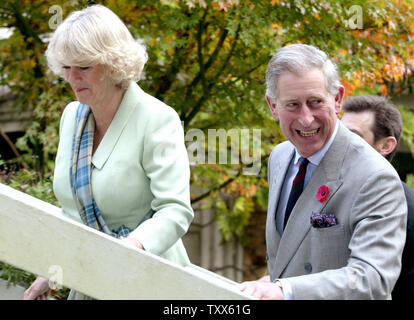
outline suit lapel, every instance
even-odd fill
[[[92,158],[92,162],[95,167],[99,169],[103,167],[113,150],[116,144],[136,105],[137,100],[136,99],[138,85],[135,83],[131,83],[131,84],[125,93],[121,103],[109,127],[97,149],[94,154]]]
[[[311,228],[310,219],[312,212],[321,212],[334,196],[342,184],[341,174],[341,170],[348,145],[348,141],[341,123],[339,123],[339,127],[337,135],[331,146],[325,155],[297,202],[292,212],[281,239],[277,251],[275,273],[275,278],[280,276],[300,246],[302,242]],[[327,185],[329,189],[329,195],[326,201],[321,203],[316,198],[317,190],[323,185]]]
[[[267,220],[266,234],[267,248],[268,254],[275,256],[279,245],[280,237],[279,233],[276,229],[276,222],[275,218],[277,206],[285,177],[290,163],[292,158],[294,154],[294,149],[293,144],[287,153],[291,155],[280,159],[275,159],[274,164],[272,167],[272,176],[270,181],[269,190],[270,193],[269,198]]]

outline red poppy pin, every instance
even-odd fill
[[[329,189],[328,186],[324,185],[322,185],[319,189],[316,195],[316,197],[320,202],[324,202],[327,198],[329,193]]]

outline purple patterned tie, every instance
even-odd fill
[[[292,184],[292,188],[289,196],[286,208],[284,220],[284,228],[285,228],[291,212],[303,190],[305,176],[306,174],[306,169],[309,162],[308,159],[300,157],[299,160],[299,168],[298,172],[295,177]]]

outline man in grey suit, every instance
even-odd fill
[[[244,282],[240,286],[240,290],[261,299],[391,299],[391,293],[401,269],[401,256],[404,245],[407,214],[407,207],[402,186],[397,173],[391,165],[362,139],[348,130],[337,118],[342,106],[344,91],[335,66],[325,53],[315,47],[301,44],[293,44],[280,49],[268,64],[266,79],[267,88],[266,99],[275,120],[279,121],[282,131],[288,140],[275,147],[269,158],[268,168],[269,198],[266,228],[266,238],[269,275],[257,281]]]

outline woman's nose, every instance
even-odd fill
[[[65,73],[66,79],[68,82],[71,82],[75,80],[79,79],[79,75],[80,75],[77,69],[73,67],[69,67],[65,69]]]

